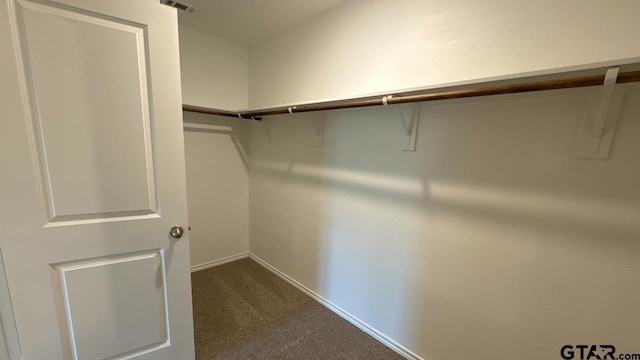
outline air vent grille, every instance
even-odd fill
[[[185,3],[172,0],[160,0],[160,3],[172,7],[191,13],[192,13],[198,10],[199,9],[191,5]]]

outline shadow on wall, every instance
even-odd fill
[[[189,221],[191,228],[190,236],[191,258],[192,267],[205,266],[217,260],[248,252],[248,170],[248,150],[247,123],[232,119],[184,112],[185,128],[185,149]]]
[[[587,161],[575,159],[575,148],[586,101],[586,92],[572,90],[427,104],[423,106],[416,153],[400,151],[403,133],[396,109],[353,110],[327,113],[324,149],[312,148],[312,124],[301,115],[271,118],[271,145],[264,144],[258,131],[251,131],[250,223],[252,252],[374,328],[426,359],[490,358],[495,359],[557,359],[562,344],[610,344],[633,352],[640,323],[635,303],[640,291],[636,275],[640,270],[640,212],[640,141],[640,87],[634,86],[628,92],[609,161]]]
[[[228,119],[223,117],[196,113],[184,112],[184,127],[185,131],[203,133],[228,135],[236,149],[245,167],[248,172],[249,167],[248,160],[248,143],[243,135],[238,136],[239,133],[242,134],[247,131],[244,123],[240,123],[236,120]]]

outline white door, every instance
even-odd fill
[[[176,10],[159,4],[158,0],[5,0],[0,3],[0,244],[21,350],[25,360],[92,359],[133,359],[188,360],[194,358],[188,243],[187,235],[179,239],[169,236],[171,226],[187,224],[177,24]]]

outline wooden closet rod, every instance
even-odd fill
[[[484,96],[551,90],[584,87],[602,85],[604,81],[604,75],[582,77],[504,85],[492,86],[440,92],[427,92],[419,94],[384,96],[350,99],[338,101],[307,104],[287,107],[279,107],[239,112],[221,110],[187,105],[183,105],[183,111],[202,113],[238,118],[259,120],[264,116],[271,115],[318,111],[352,108],[410,103]],[[619,73],[616,83],[623,83],[640,82],[640,71]]]

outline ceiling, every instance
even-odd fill
[[[200,9],[193,13],[179,11],[179,24],[240,44],[250,45],[258,41],[275,35],[291,27],[308,20],[323,13],[348,0],[178,0]]]

